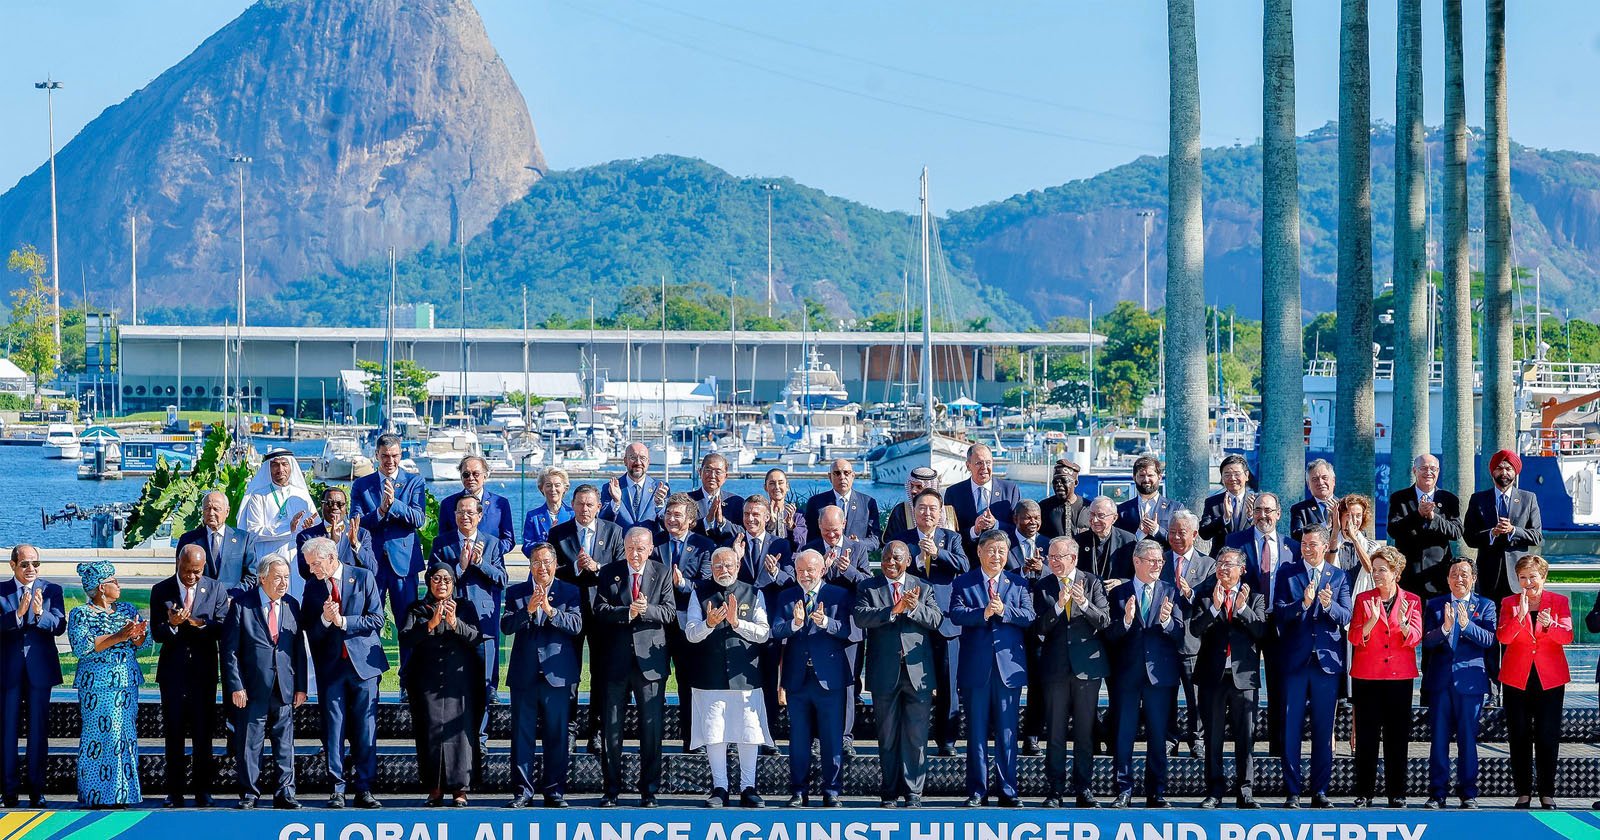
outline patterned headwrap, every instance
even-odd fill
[[[80,577],[83,589],[87,595],[93,595],[103,582],[115,576],[115,567],[111,562],[104,560],[88,561],[77,564],[76,570]]]

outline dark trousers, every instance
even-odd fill
[[[1536,795],[1545,798],[1553,798],[1555,794],[1555,774],[1560,740],[1564,685],[1544,690],[1534,667],[1530,672],[1525,690],[1503,685],[1503,695],[1515,796],[1522,797]],[[1533,778],[1537,770],[1537,789]]]
[[[1231,727],[1234,739],[1234,753],[1236,777],[1235,795],[1241,798],[1252,796],[1255,778],[1253,755],[1255,744],[1255,718],[1259,691],[1255,688],[1238,688],[1232,672],[1224,672],[1219,679],[1203,687],[1199,708],[1204,720],[1206,785],[1208,796],[1223,798],[1229,793],[1230,784],[1224,766],[1225,737]]]
[[[959,652],[959,637],[947,638],[936,635],[933,640],[935,675],[935,694],[932,706],[932,734],[935,741],[942,746],[953,745],[960,737],[961,708],[960,693],[956,687],[957,667]]]
[[[1355,737],[1355,781],[1354,792],[1357,797],[1370,797],[1374,795],[1380,739],[1384,761],[1385,795],[1392,799],[1404,798],[1406,794],[1407,756],[1412,707],[1413,680],[1407,679],[1393,679],[1379,680],[1353,679],[1352,686],[1353,725]]]
[[[1026,742],[1035,743],[1043,737],[1048,716],[1042,685],[1038,687],[1030,687],[1027,693],[1027,702],[1023,704],[1022,710],[1021,733]],[[1025,640],[1025,666],[1028,674],[1041,674],[1043,670],[1040,657],[1040,643],[1031,635]]]
[[[930,721],[931,695],[919,693],[902,677],[893,689],[882,693],[873,691],[873,705],[876,721],[880,760],[880,800],[891,800],[907,794],[922,795],[926,773],[926,753]]]
[[[498,629],[498,609],[495,616],[486,617],[482,624],[484,630],[483,637],[479,644],[479,654],[484,666],[484,676],[485,690],[482,695],[484,706],[480,711],[477,741],[478,749],[475,767],[481,776],[482,756],[487,752],[489,720],[488,705],[492,703],[497,691],[498,683],[498,664],[500,645],[500,635],[489,631]],[[475,775],[475,783],[480,780]]]
[[[602,709],[601,692],[592,682],[591,698],[586,715],[580,713],[579,702],[579,681],[575,680],[568,686],[569,702],[566,716],[568,731],[573,739],[590,736],[600,736],[603,731]],[[588,673],[592,675],[602,673],[604,656],[597,640],[588,640],[588,633],[584,632],[573,637],[579,663],[583,660],[587,640],[589,660]],[[584,620],[586,626],[591,622],[586,612]],[[775,719],[769,715],[769,720]]]
[[[418,600],[418,584],[417,575],[396,576],[380,553],[378,559],[379,567],[378,582],[380,590],[380,598],[387,599],[391,613],[397,625],[401,622],[410,606]],[[405,686],[406,667],[410,654],[409,642],[401,641],[398,648],[400,685]]]
[[[678,676],[676,690],[677,714],[681,747],[684,751],[688,750],[693,731],[692,702],[693,690],[687,678],[692,671],[694,658],[699,655],[695,648],[687,639],[679,623],[675,622],[666,627],[667,645],[673,670]]]
[[[511,690],[512,737],[510,758],[515,795],[532,797],[536,791],[546,796],[564,796],[570,758],[567,737],[570,691],[568,687],[553,687],[541,679],[532,688]],[[541,784],[535,785],[534,762],[537,741],[543,743]]]
[[[1205,717],[1200,705],[1200,701],[1194,677],[1197,656],[1180,656],[1180,689],[1186,714],[1180,724],[1177,704],[1175,701],[1169,720],[1167,741],[1170,747],[1182,743],[1193,743],[1205,736]]]
[[[993,761],[1000,794],[1006,797],[1016,797],[1018,789],[1016,771],[1020,697],[1022,689],[1006,687],[997,672],[991,669],[987,679],[965,691],[961,700],[968,719],[966,782],[969,795],[986,796],[988,791],[989,743],[992,734],[994,745]]]
[[[43,796],[45,784],[45,764],[48,745],[48,730],[47,719],[51,687],[31,684],[25,674],[19,684],[0,687],[0,753],[0,764],[3,768],[4,795],[8,798],[16,798],[22,781],[17,768],[19,754],[15,748],[20,734],[25,698],[27,713],[27,758],[26,773],[27,787],[30,797]]]
[[[347,661],[341,661],[337,666],[324,670],[318,691],[328,772],[334,793],[343,794],[348,784],[357,793],[371,791],[376,777],[376,721],[379,677],[361,680]],[[343,745],[347,739],[350,745],[354,766],[353,779],[347,778]]]
[[[1310,662],[1283,675],[1285,709],[1295,710],[1285,716],[1285,749],[1282,753],[1285,789],[1289,795],[1300,796],[1308,786],[1313,795],[1326,795],[1331,780],[1333,729],[1339,689],[1344,674],[1329,674]],[[1311,765],[1309,781],[1302,775],[1302,754],[1307,707],[1311,717]]]
[[[863,646],[861,642],[846,644],[844,649],[850,681],[846,688],[845,709],[843,723],[843,741],[853,745],[856,710],[856,706],[859,698],[864,663],[864,659],[861,655]]]
[[[165,745],[165,789],[168,797],[177,798],[183,796],[187,788],[185,782],[190,763],[185,751],[186,743],[192,744],[194,792],[196,796],[210,797],[215,773],[213,742],[217,705],[217,686],[214,678],[210,683],[179,680],[160,684],[160,694]]]
[[[649,680],[635,668],[630,667],[626,675],[617,680],[608,680],[604,688],[604,727],[602,761],[605,796],[615,797],[620,793],[622,785],[622,750],[624,718],[630,696],[639,709],[639,745],[640,767],[638,789],[641,795],[655,795],[659,787],[661,772],[661,748],[664,718],[664,680]]]
[[[791,728],[789,748],[790,792],[802,794],[808,792],[811,773],[811,743],[814,738],[820,742],[820,781],[823,794],[839,795],[842,791],[842,736],[844,723],[846,690],[842,687],[825,690],[811,673],[807,673],[799,689],[786,692]]]
[[[1066,751],[1069,715],[1071,720],[1070,732],[1073,744],[1072,795],[1092,794],[1093,761],[1096,741],[1094,732],[1101,678],[1064,677],[1041,684],[1041,695],[1030,699],[1044,709],[1046,745],[1045,758],[1049,795],[1060,796],[1067,794]]]
[[[1284,680],[1286,669],[1279,660],[1274,639],[1269,635],[1261,639],[1260,643],[1267,695],[1267,732],[1270,754],[1282,756],[1285,752],[1284,741],[1286,730],[1286,688]]]
[[[1450,745],[1453,740],[1457,747],[1459,797],[1476,798],[1478,794],[1478,772],[1477,729],[1485,695],[1480,693],[1461,693],[1450,687],[1429,694],[1427,699],[1432,737],[1429,770],[1429,796],[1443,800],[1449,794],[1450,772]]]
[[[759,663],[763,693],[763,700],[766,710],[769,726],[776,723],[780,711],[779,696],[779,686],[783,648],[781,643],[773,642],[761,646],[759,650]],[[774,597],[767,597],[767,604],[775,603]]]
[[[1134,745],[1141,716],[1146,728],[1145,797],[1164,796],[1167,780],[1166,728],[1176,699],[1177,686],[1153,686],[1145,678],[1124,680],[1118,691],[1115,754],[1116,794],[1132,793],[1133,787],[1132,766]]]
[[[266,739],[270,733],[273,755],[279,772],[278,793],[293,795],[295,788],[295,773],[293,747],[293,705],[277,703],[276,692],[270,692],[275,696],[250,696],[244,709],[234,708],[237,773],[240,784],[241,798],[256,799],[263,795],[259,783]]]

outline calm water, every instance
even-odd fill
[[[27,540],[43,547],[61,548],[86,547],[93,543],[89,521],[61,522],[40,531],[40,508],[54,513],[70,502],[85,507],[108,503],[137,501],[143,485],[142,477],[106,482],[78,481],[75,462],[45,459],[42,446],[0,446],[0,476],[10,477],[10,503],[0,507],[0,546]],[[490,489],[508,497],[519,525],[527,509],[543,503],[532,471],[527,478],[489,481]],[[859,482],[857,487],[878,499],[883,513],[904,497],[904,488]],[[790,479],[791,491],[801,499],[831,488],[824,479]],[[761,478],[747,478],[728,481],[729,492],[747,494],[763,490]],[[687,491],[698,485],[694,476],[684,468],[674,468],[671,483],[674,490]],[[300,441],[288,446],[299,455],[313,457],[323,449],[321,441]],[[460,490],[459,482],[437,482],[430,484],[431,493],[440,498]],[[1041,498],[1045,489],[1040,485],[1022,485],[1024,497]],[[258,443],[258,448],[265,452],[270,443]]]

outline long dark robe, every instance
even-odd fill
[[[430,596],[408,608],[399,636],[412,649],[405,676],[417,748],[420,780],[424,789],[449,793],[468,790],[473,777],[480,720],[485,708],[483,665],[478,646],[482,636],[477,626],[478,617],[470,602],[455,598],[457,614],[455,630],[442,621],[432,632],[427,628],[437,602]]]

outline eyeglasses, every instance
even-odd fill
[[[1267,507],[1258,505],[1256,509],[1258,513],[1264,515],[1280,513],[1280,509],[1275,507]]]
[[[40,561],[19,561],[15,564],[22,568],[38,568],[42,565]]]
[[[328,499],[330,500],[325,500],[323,504],[325,508],[341,509],[347,507],[347,501],[336,499]]]

